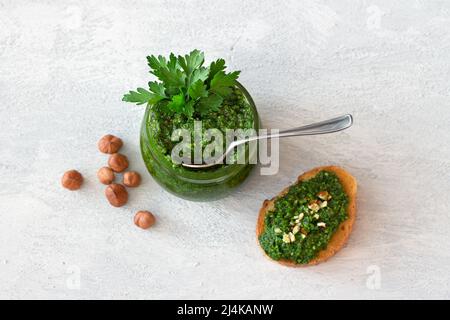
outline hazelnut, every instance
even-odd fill
[[[83,182],[83,178],[81,174],[77,171],[75,170],[72,170],[65,172],[62,178],[61,182],[63,187],[72,191],[80,188]]]
[[[116,207],[120,207],[126,204],[128,200],[128,193],[126,189],[123,185],[119,184],[111,183],[105,190],[105,195],[111,205]]]
[[[141,178],[140,174],[134,171],[128,171],[130,172],[125,172],[123,176],[123,184],[128,187],[137,187],[139,186],[141,182]]]
[[[121,147],[122,147],[123,143],[121,139],[113,135],[108,134],[104,136],[100,139],[98,143],[98,147],[99,151],[103,153],[112,154],[118,152]]]
[[[155,218],[153,214],[151,212],[147,211],[138,211],[135,216],[134,219],[134,221],[135,225],[143,229],[147,229],[151,227],[155,222]]]
[[[128,164],[128,160],[126,156],[119,153],[115,153],[111,155],[108,161],[108,164],[111,169],[116,172],[121,172],[128,168],[129,162]]]
[[[98,178],[101,183],[107,185],[111,184],[114,180],[115,179],[115,175],[112,169],[108,167],[103,167],[98,170],[97,175]]]

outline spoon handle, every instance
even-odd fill
[[[255,137],[257,140],[262,139],[268,139],[275,138],[296,136],[315,135],[331,133],[340,131],[351,127],[353,121],[353,117],[349,114],[341,116],[327,120],[303,126],[286,130],[282,130],[277,133],[273,133],[259,136]]]

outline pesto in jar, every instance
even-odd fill
[[[194,113],[192,118],[180,113],[176,114],[170,114],[162,112],[156,112],[154,118],[149,121],[148,125],[152,127],[151,129],[159,146],[161,151],[165,156],[170,157],[172,149],[179,142],[171,140],[172,133],[177,129],[186,129],[193,133],[194,129],[194,121],[202,121],[202,130],[204,134],[207,129],[218,129],[223,135],[225,143],[226,129],[241,129],[245,130],[254,128],[254,117],[252,109],[250,105],[239,88],[236,87],[232,89],[232,93],[227,96],[218,110],[204,115]],[[210,142],[202,141],[203,147]],[[190,150],[194,150],[193,142]],[[161,108],[161,104],[154,107]]]
[[[328,243],[340,224],[348,218],[347,209],[349,200],[337,176],[332,172],[323,170],[314,177],[306,181],[301,181],[290,187],[285,195],[275,200],[274,207],[265,217],[265,228],[259,239],[261,246],[268,256],[275,260],[285,259],[300,264],[306,264],[316,257],[319,252],[327,247]]]

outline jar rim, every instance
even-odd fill
[[[143,130],[147,136],[146,140],[150,145],[149,151],[154,159],[166,173],[171,175],[179,179],[189,182],[194,182],[199,184],[218,183],[228,179],[237,174],[247,166],[252,164],[225,164],[218,168],[203,170],[199,169],[193,170],[173,166],[173,162],[168,160],[165,154],[162,153],[155,140],[151,138],[151,134],[149,131],[148,120],[152,111],[150,105],[146,107],[142,125]],[[237,82],[236,86],[243,94],[253,113],[253,129],[255,129],[257,134],[260,127],[260,121],[258,112],[255,104],[250,94],[241,83]],[[143,139],[141,137],[141,143],[143,143]]]

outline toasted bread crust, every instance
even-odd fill
[[[297,182],[304,181],[311,179],[319,172],[324,170],[334,172],[339,179],[349,199],[348,210],[347,208],[348,219],[341,223],[336,231],[331,238],[326,249],[320,251],[316,257],[306,264],[298,264],[290,260],[282,259],[278,260],[277,262],[283,265],[293,267],[300,267],[314,265],[325,261],[337,253],[343,246],[345,244],[351,233],[356,216],[356,202],[357,184],[356,179],[343,169],[336,166],[321,166],[304,173],[298,177]],[[264,222],[266,214],[273,209],[274,203],[277,198],[281,197],[287,193],[290,187],[287,187],[281,191],[278,195],[269,200],[264,200],[264,201],[259,213],[256,229],[257,240],[263,232],[265,227]]]

